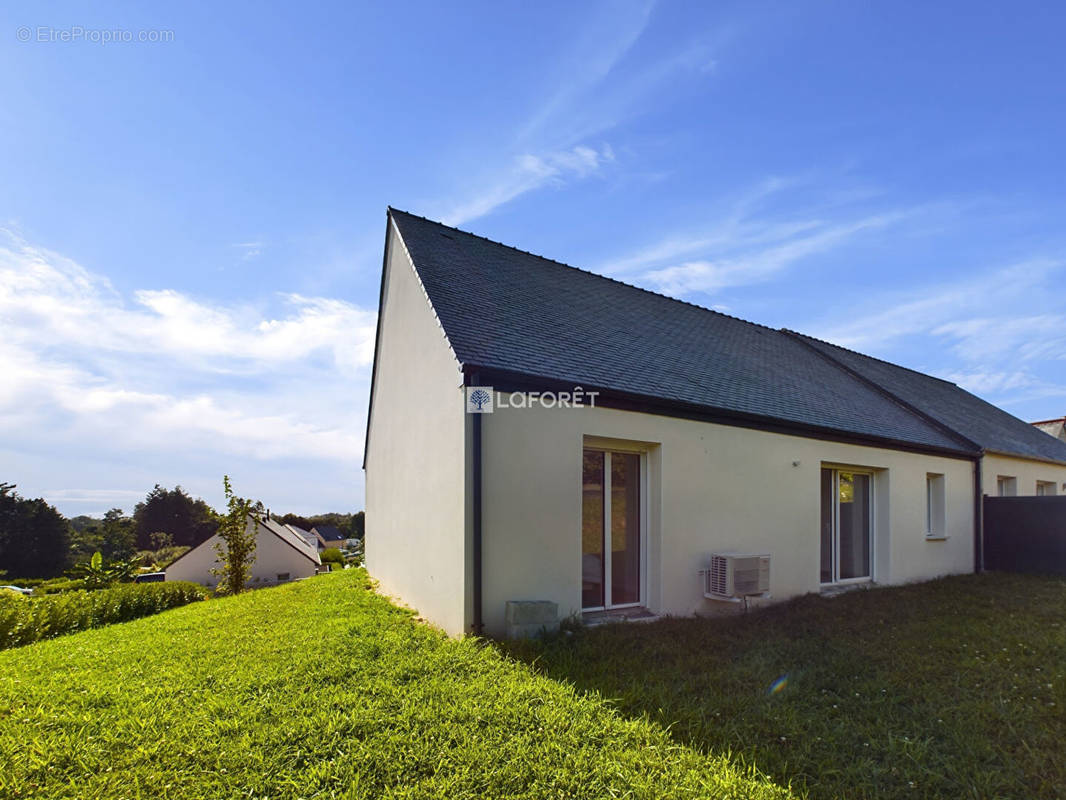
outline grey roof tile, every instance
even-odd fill
[[[956,426],[934,424],[812,349],[807,340],[597,275],[390,208],[390,213],[458,360],[465,366],[502,370],[660,400],[920,446],[972,452],[974,448],[957,434],[973,439]],[[1015,418],[985,403],[986,432]],[[919,407],[927,400],[917,391],[901,399]]]
[[[988,450],[1027,457],[1066,462],[1066,443],[1049,436],[1032,425],[981,399],[953,383],[803,335],[805,341],[884,388],[907,403],[913,405],[948,427]]]

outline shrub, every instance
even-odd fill
[[[334,563],[341,567],[343,567],[345,560],[344,556],[338,548],[325,548],[320,555],[320,559],[322,563]]]
[[[206,593],[199,585],[185,582],[165,582],[146,584],[123,584],[96,591],[75,591],[38,598],[28,598],[11,591],[0,591],[0,650],[70,633],[146,616],[206,598]]]
[[[88,562],[83,562],[76,565],[67,572],[70,576],[84,581],[86,588],[95,589],[107,587],[114,583],[126,581],[131,579],[136,570],[135,560],[106,561],[100,551],[95,551]]]
[[[68,578],[57,578],[40,583],[33,588],[34,596],[37,597],[46,595],[59,594],[71,591],[82,590],[88,588],[83,580]]]

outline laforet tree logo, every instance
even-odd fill
[[[467,411],[470,413],[493,413],[493,392],[492,387],[472,386],[467,388]]]

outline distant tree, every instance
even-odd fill
[[[89,526],[71,529],[70,544],[70,560],[74,563],[88,560],[92,554],[102,548],[101,520],[93,520],[93,524]]]
[[[136,535],[135,524],[132,518],[126,517],[121,509],[114,508],[106,512],[101,528],[101,553],[105,559],[115,561],[128,561],[134,554],[136,550]]]
[[[132,518],[125,516],[121,509],[114,508],[105,513],[103,520],[93,520],[91,525],[73,529],[71,544],[72,561],[78,562],[89,559],[94,552],[100,551],[104,559],[114,561],[129,560],[136,551],[136,535],[135,524]]]
[[[208,504],[201,499],[193,499],[180,485],[169,491],[157,484],[144,500],[136,505],[133,516],[136,530],[136,548],[142,550],[151,549],[151,534],[159,532],[170,534],[175,545],[196,546],[211,537],[217,530],[217,516]]]
[[[363,539],[365,536],[365,511],[360,511],[352,515],[351,528],[351,538]]]
[[[99,526],[104,520],[87,515],[78,515],[69,520],[72,531],[76,533],[80,533],[90,528]]]
[[[69,523],[57,510],[42,499],[24,499],[14,491],[16,485],[0,482],[0,569],[14,577],[54,577],[60,575],[69,563],[71,534]]]
[[[290,524],[308,531],[313,527],[313,523],[308,518],[298,515],[289,513],[276,518],[283,524],[290,525]]]
[[[151,550],[155,551],[174,546],[173,537],[168,533],[160,531],[150,534],[149,539]]]
[[[227,512],[219,518],[217,533],[219,538],[215,547],[221,567],[211,571],[219,578],[218,591],[227,594],[238,594],[245,588],[255,556],[258,522],[263,512],[262,503],[240,498],[234,494],[228,476],[224,476],[224,490],[227,503]],[[250,515],[255,524],[248,524]]]

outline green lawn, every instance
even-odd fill
[[[505,797],[554,798],[785,797],[787,792],[718,756],[683,744],[654,721],[630,718],[608,702],[546,677],[476,641],[452,641],[367,590],[364,572],[352,570],[236,597],[198,603],[147,618],[0,652],[0,797],[121,798],[462,798]]]
[[[674,741],[705,752],[727,752],[813,798],[1066,798],[1066,581],[1060,578],[987,574],[952,578],[927,584],[852,593],[832,599],[809,597],[748,615],[714,620],[668,620],[652,624],[615,624],[540,643],[500,645],[546,675],[611,702],[624,716],[668,727]],[[788,679],[775,693],[769,689],[783,675]]]
[[[517,797],[540,798],[787,797],[782,785],[813,798],[846,797],[1055,798],[1066,794],[1066,580],[1002,575],[966,576],[918,586],[853,593],[831,600],[809,597],[744,617],[605,626],[534,643],[489,645],[452,641],[368,591],[364,572],[353,570],[232,598],[198,603],[158,615],[0,653],[0,797],[133,798]]]

